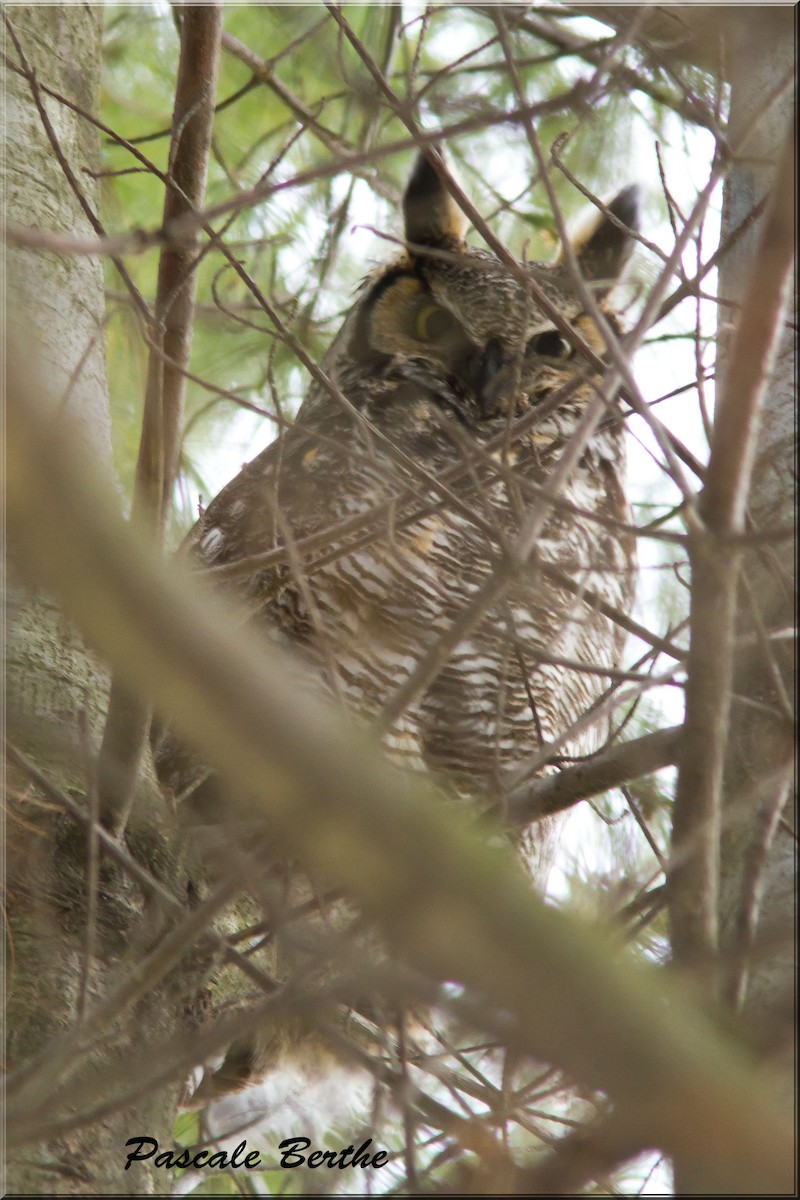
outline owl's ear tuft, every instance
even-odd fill
[[[403,197],[403,210],[405,226],[405,237],[408,242],[423,246],[443,246],[453,248],[462,245],[467,227],[467,220],[443,183],[433,161],[423,152],[419,152]]]
[[[592,289],[599,297],[610,291],[622,273],[632,251],[634,240],[631,235],[639,229],[640,199],[639,185],[634,184],[625,188],[607,205],[608,213],[617,219],[625,229],[614,223],[606,213],[596,212],[593,217],[570,241],[585,280],[597,285]]]

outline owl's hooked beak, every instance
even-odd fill
[[[473,342],[463,342],[456,347],[450,346],[445,360],[452,386],[471,401],[471,412],[481,420],[489,420],[504,416],[515,409],[517,397],[520,391],[520,374],[517,360],[508,354],[501,337],[491,337],[483,347]]]
[[[509,369],[511,364],[499,337],[492,337],[481,350],[474,346],[462,363],[459,375],[474,396],[482,418],[489,419],[507,413],[509,401],[513,402],[514,372]]]

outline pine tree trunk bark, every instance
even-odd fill
[[[739,632],[752,643],[741,651],[737,660],[725,775],[720,898],[721,949],[728,962],[728,996],[745,1013],[752,1032],[765,1049],[787,1055],[793,1040],[795,960],[792,929],[796,860],[791,779],[794,725],[791,703],[795,693],[793,644],[787,635],[794,623],[796,582],[790,543],[780,541],[747,551],[743,560],[739,602]],[[779,101],[765,111],[765,101],[794,69],[794,47],[772,23],[763,24],[758,13],[735,46],[731,74],[731,140],[733,145],[759,113],[755,132],[736,161],[726,183],[722,233],[722,244],[759,201],[781,187],[776,168],[792,128],[794,93],[790,86]],[[796,311],[790,298],[765,394],[756,444],[749,510],[754,530],[791,530],[795,517],[795,345]],[[720,264],[720,297],[741,305],[758,263],[764,218],[753,223]],[[723,378],[732,352],[729,309],[720,310],[719,371]],[[791,190],[777,197],[785,207],[785,238],[793,239],[794,221]],[[766,946],[749,964],[754,939]],[[766,649],[764,634],[773,635]]]
[[[90,1076],[132,1049],[147,1062],[147,1048],[182,1026],[180,985],[148,995],[137,1007],[135,1025],[112,1025],[101,1043],[93,1038],[92,1009],[113,983],[159,935],[158,919],[126,875],[100,858],[95,936],[87,937],[87,833],[57,805],[58,792],[66,793],[86,810],[91,766],[102,731],[108,676],[50,597],[21,585],[14,570],[14,533],[10,531],[10,567],[3,587],[7,614],[6,668],[9,742],[40,770],[56,791],[47,796],[17,760],[9,768],[6,1065],[11,1086],[9,1100],[35,1124],[64,1088],[52,1111],[62,1118],[80,1098],[54,1064],[57,1040],[83,1034],[82,1070]],[[98,187],[90,173],[99,163],[99,133],[89,122],[45,93],[46,84],[89,113],[95,113],[99,94],[102,9],[86,5],[40,6],[11,7],[3,49],[23,73],[7,68],[2,187],[9,227],[36,228],[86,240],[96,235],[56,154],[55,141],[72,170],[86,204],[98,212]],[[103,266],[99,257],[15,247],[5,259],[6,333],[9,345],[35,346],[36,374],[50,383],[54,438],[62,418],[79,427],[95,461],[111,474],[110,420],[106,379]],[[68,1122],[49,1139],[8,1145],[7,1190],[27,1194],[133,1194],[164,1189],[164,1172],[124,1171],[127,1138],[147,1134],[169,1144],[180,1080],[115,1111],[113,1090],[106,1111],[72,1129]],[[170,867],[169,844],[158,828],[158,792],[147,780],[141,787],[142,810],[155,814],[156,826],[136,854],[150,868],[163,856],[162,878]],[[42,1067],[20,1085],[20,1072],[33,1063]],[[122,1091],[132,1081],[121,1076],[116,1087]]]
[[[774,334],[776,353],[762,375],[763,390],[748,456],[740,464],[744,475],[752,464],[745,533],[765,538],[742,553],[736,601],[736,649],[722,778],[719,860],[718,929],[720,995],[766,1063],[776,1070],[776,1084],[791,1105],[795,1010],[794,995],[795,963],[793,927],[796,859],[792,770],[795,729],[792,627],[795,622],[795,570],[787,534],[795,522],[795,312],[792,308],[791,271],[795,217],[792,190],[794,46],[781,21],[763,20],[763,10],[739,9],[727,43],[731,106],[728,139],[734,159],[725,183],[721,245],[731,247],[720,257],[717,395],[729,401],[721,419],[744,423],[749,386],[743,364],[764,362],[765,348]],[[709,1192],[709,1177],[675,1161],[676,1195]],[[758,327],[761,312],[775,312],[769,333]]]

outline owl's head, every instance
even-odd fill
[[[603,345],[574,277],[560,255],[554,263],[520,263],[515,270],[492,253],[469,246],[465,241],[466,221],[432,159],[420,153],[403,197],[406,252],[371,280],[339,339],[337,359],[381,375],[384,380],[412,380],[475,429],[525,407],[567,380],[582,360],[578,348],[582,340],[599,353]],[[602,212],[597,212],[571,243],[584,286],[601,306],[619,278],[628,259],[638,216],[638,189],[634,186],[622,190]],[[553,309],[562,319],[561,327],[553,321]],[[570,325],[579,336],[570,337]]]

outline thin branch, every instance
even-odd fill
[[[194,237],[190,237],[180,246],[166,246],[160,255],[153,338],[162,353],[150,353],[131,520],[147,530],[155,545],[162,546],[178,466],[186,377],[193,332],[194,305],[197,283],[197,251]],[[182,9],[180,58],[173,115],[169,176],[171,184],[165,192],[163,221],[165,227],[201,206],[205,192],[222,27],[222,6],[218,4],[187,5]],[[113,675],[98,767],[98,783],[103,821],[121,834],[129,816],[151,720],[151,709]]]
[[[635,740],[608,747],[587,762],[563,768],[556,774],[517,787],[510,795],[504,805],[504,816],[511,825],[523,825],[569,808],[578,802],[639,778],[675,763],[680,743],[681,727],[673,727],[645,735]]]
[[[76,1010],[78,1025],[85,1020],[89,989],[97,941],[98,896],[100,855],[96,832],[99,822],[99,798],[97,784],[96,764],[91,745],[88,716],[84,710],[80,715],[79,727],[84,764],[88,813],[86,882],[86,929],[83,958],[81,965]]]

